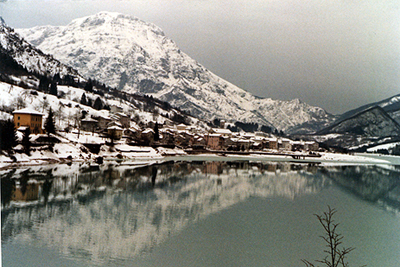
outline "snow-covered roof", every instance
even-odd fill
[[[111,114],[110,117],[112,120],[119,120],[119,117],[117,115],[113,114]]]
[[[226,134],[231,135],[232,133],[229,129],[215,128],[213,128],[213,130],[215,133],[222,134]]]
[[[123,131],[123,129],[122,128],[115,125],[113,126],[111,126],[106,129],[109,130],[118,130]]]
[[[26,108],[18,110],[17,110],[12,113],[15,114],[25,114],[38,115],[43,116],[44,114],[37,111],[31,108]]]
[[[253,133],[246,132],[242,134],[242,137],[247,138],[251,138],[255,136],[255,134]]]
[[[116,121],[112,121],[108,123],[107,126],[115,126],[113,125],[117,126],[122,127],[122,124],[120,122]]]
[[[312,141],[306,141],[305,144],[309,145],[312,144],[310,145],[315,144],[318,142]]]
[[[83,122],[98,122],[98,121],[94,119],[89,117],[90,118],[86,118],[81,121]]]
[[[150,128],[148,128],[141,133],[146,134],[152,132],[154,133],[154,130]]]
[[[252,137],[251,140],[258,142],[261,142],[265,140],[265,138],[261,136],[254,136],[256,137]]]
[[[186,130],[187,126],[187,125],[180,123],[182,124],[177,125],[176,128],[176,129],[181,130]]]
[[[124,113],[118,112],[117,115],[121,117],[130,117]]]
[[[131,125],[129,129],[129,130],[134,131],[139,131],[140,129],[140,127],[136,125]]]
[[[100,114],[101,115],[97,116],[99,119],[111,120],[112,119],[108,116]]]

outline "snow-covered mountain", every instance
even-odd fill
[[[326,124],[332,121],[334,117],[321,108],[308,105],[298,100],[284,101],[258,98],[215,75],[193,59],[181,51],[175,43],[165,35],[161,29],[153,24],[147,23],[131,16],[116,13],[102,12],[95,15],[74,20],[68,26],[42,26],[29,29],[22,29],[16,30],[28,41],[47,53],[51,53],[62,62],[72,66],[85,76],[93,78],[113,87],[129,92],[136,92],[153,96],[189,112],[193,115],[209,120],[217,118],[235,121],[253,122],[274,127],[286,131],[301,124],[307,123],[312,127],[313,123]]]
[[[40,75],[51,76],[58,74],[62,77],[69,75],[73,78],[76,78],[80,80],[84,80],[75,69],[62,63],[56,59],[51,55],[44,53],[26,41],[17,33],[12,28],[8,27],[2,18],[0,16],[0,54],[2,57],[2,61],[0,65],[7,64],[3,58],[10,58],[17,64],[31,73],[36,73]]]
[[[399,123],[400,123],[400,94],[388,98],[377,102],[376,102],[365,105],[355,109],[349,111],[341,115],[338,121],[354,116],[356,114],[371,108],[375,106],[378,106],[382,108],[394,119]]]
[[[387,113],[384,109],[378,106],[375,106],[371,108],[363,111],[349,118],[344,119],[333,125],[319,132],[319,134],[326,134],[335,133],[344,134],[348,133],[356,135],[371,137],[398,137],[400,134],[400,125],[391,117]]]

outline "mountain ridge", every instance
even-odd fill
[[[181,51],[177,45],[165,35],[161,29],[153,24],[142,21],[132,16],[109,12],[101,12],[95,15],[74,20],[66,26],[44,26],[17,30],[24,38],[44,51],[52,54],[61,61],[72,66],[85,76],[94,78],[116,88],[132,93],[147,94],[185,110],[203,119],[210,120],[215,118],[248,122],[255,122],[287,131],[298,125],[309,122],[312,129],[313,122],[325,124],[332,122],[335,118],[320,107],[313,107],[298,100],[284,101],[256,97],[219,77]]]
[[[57,74],[61,76],[69,75],[80,80],[85,80],[77,71],[56,59],[52,55],[43,53],[40,49],[36,49],[33,45],[26,41],[12,28],[8,26],[2,18],[0,20],[0,54],[10,58],[23,68],[30,72],[34,72],[46,76],[53,76]],[[0,62],[0,64],[6,64],[6,62]]]
[[[389,115],[399,123],[400,123],[400,94],[398,94],[391,97],[375,102],[367,104],[352,110],[350,110],[342,114],[338,119],[339,120],[343,120],[352,116],[364,110],[370,109],[371,107],[378,106],[382,107]]]
[[[357,135],[361,135],[373,137],[400,136],[400,125],[381,107],[376,105],[364,110],[349,117],[339,121],[324,129],[318,132],[317,134],[321,135],[333,133],[338,133],[342,134],[349,133]]]

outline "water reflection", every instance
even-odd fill
[[[2,242],[11,242],[29,244],[40,244],[51,247],[56,247],[65,257],[80,258],[95,264],[103,264],[131,258],[135,255],[151,251],[155,246],[189,223],[239,203],[250,197],[261,197],[265,198],[282,197],[293,199],[297,196],[318,192],[332,182],[337,183],[359,196],[370,201],[381,201],[399,211],[399,171],[372,166],[334,167],[330,168],[305,165],[297,165],[280,163],[226,162],[174,162],[143,167],[118,165],[100,166],[79,165],[17,169],[4,172],[1,177],[2,209]]]
[[[393,209],[396,211],[400,211],[400,170],[394,166],[386,166],[386,168],[372,165],[362,165],[360,166],[347,166],[333,167],[324,170],[324,174],[337,184],[364,200],[377,203],[387,208]]]

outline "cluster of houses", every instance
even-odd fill
[[[249,133],[245,132],[233,132],[225,128],[211,128],[207,130],[191,125],[180,124],[176,125],[169,124],[159,125],[152,123],[148,124],[144,129],[131,122],[130,116],[124,114],[122,108],[117,106],[111,106],[111,111],[109,116],[97,116],[87,117],[81,120],[80,126],[80,130],[90,132],[95,132],[112,138],[116,140],[126,139],[127,143],[140,145],[177,147],[186,148],[191,148],[199,150],[204,149],[219,151],[247,151],[251,150],[298,151],[318,151],[319,147],[318,143],[313,141],[295,141],[285,138],[270,137],[266,133],[262,132]],[[43,133],[42,120],[43,114],[34,110],[28,109],[14,111],[14,122],[17,129],[29,127],[32,133],[37,134]]]
[[[253,133],[243,132],[238,133],[232,132],[228,129],[213,128],[206,136],[206,144],[207,148],[214,150],[272,150],[276,151],[280,150],[285,151],[319,151],[319,144],[314,141],[294,141],[287,138],[275,137],[271,137],[267,134],[263,132],[257,132]]]

